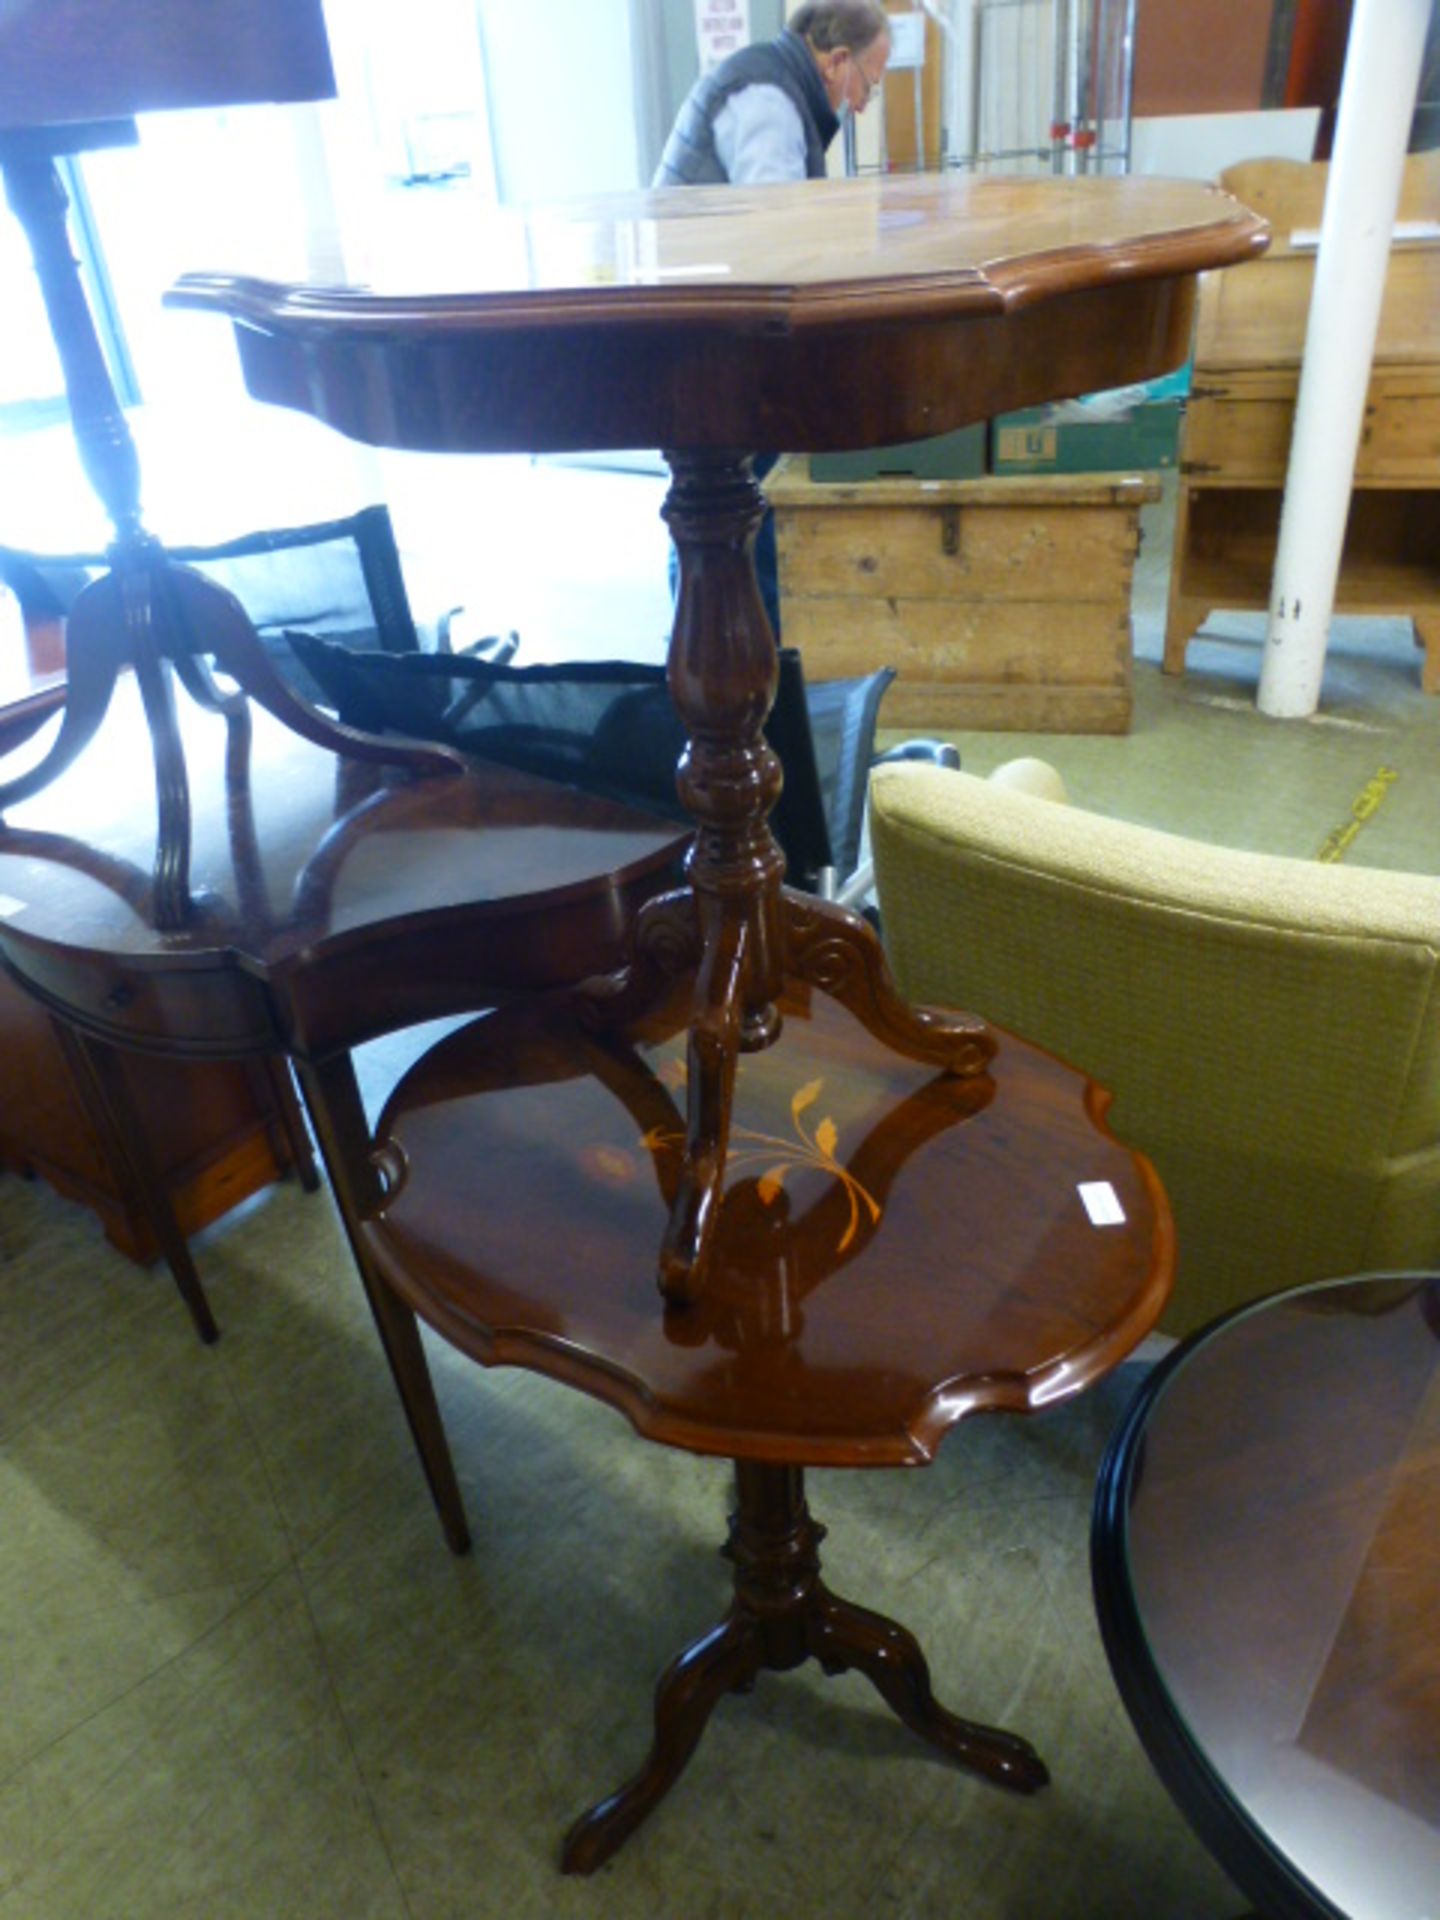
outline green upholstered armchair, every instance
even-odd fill
[[[1177,1284],[1163,1327],[1179,1334],[1229,1307],[1295,1282],[1360,1270],[1440,1265],[1440,880],[1222,849],[1089,813],[967,775],[924,766],[880,767],[871,780],[871,831],[882,927],[899,983],[911,1000],[974,1010],[1079,1065],[1115,1094],[1109,1124],[1153,1159],[1175,1207],[1179,1252]]]

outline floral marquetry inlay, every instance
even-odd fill
[[[737,1123],[732,1125],[726,1167],[733,1170],[763,1168],[756,1181],[757,1194],[766,1207],[774,1206],[785,1189],[786,1176],[792,1168],[808,1166],[828,1174],[841,1183],[849,1202],[849,1221],[835,1248],[838,1254],[848,1251],[860,1226],[863,1208],[872,1225],[878,1224],[883,1208],[837,1157],[839,1131],[833,1118],[827,1114],[815,1121],[813,1132],[807,1130],[806,1116],[820,1101],[825,1081],[816,1077],[799,1088],[789,1101],[794,1140]],[[642,1134],[641,1143],[653,1155],[683,1152],[686,1138],[682,1129],[654,1126]],[[659,1077],[673,1084],[684,1084],[684,1066],[680,1061],[667,1062]]]

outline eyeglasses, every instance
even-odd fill
[[[884,64],[872,75],[862,66],[858,55],[850,52],[849,59],[851,71],[860,84],[861,92],[857,106],[862,107],[867,103],[883,79],[884,71]]]

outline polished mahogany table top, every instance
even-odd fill
[[[726,1457],[829,1466],[922,1465],[957,1420],[981,1410],[1031,1411],[1064,1398],[1106,1372],[1153,1323],[1169,1290],[1174,1236],[1167,1204],[1149,1164],[1111,1137],[1102,1122],[1107,1100],[1082,1074],[1005,1034],[988,1074],[961,1077],[894,1053],[825,993],[789,996],[777,1042],[739,1060],[719,1223],[706,1289],[682,1311],[661,1314],[653,1269],[685,1138],[687,992],[680,988],[647,1019],[578,1044],[570,1004],[506,1007],[439,1043],[400,1083],[377,1128],[387,1195],[363,1235],[381,1269],[430,1322],[481,1363],[526,1365],[616,1405],[647,1438]]]
[[[1128,1708],[1162,1777],[1203,1838],[1247,1894],[1273,1920],[1425,1920],[1440,1893],[1440,1276],[1361,1277],[1305,1287],[1250,1306],[1191,1339],[1150,1376],[1103,1466],[1095,1530],[1096,1590],[1109,1653]]]
[[[213,1055],[280,1048],[318,1054],[415,1021],[482,1004],[485,991],[554,983],[615,963],[631,912],[673,873],[687,836],[672,823],[501,767],[474,762],[464,772],[413,777],[349,760],[306,743],[252,703],[248,730],[180,702],[191,778],[194,916],[185,928],[161,933],[154,928],[152,867],[157,801],[145,767],[149,746],[134,684],[125,677],[94,746],[52,785],[10,811],[0,829],[0,952],[29,988],[90,1030],[131,1044]]]
[[[692,188],[602,197],[497,214],[476,225],[472,245],[423,287],[395,278],[384,258],[359,264],[354,285],[292,286],[241,272],[186,274],[170,302],[218,311],[235,319],[245,378],[253,395],[307,412],[364,442],[411,449],[532,452],[607,447],[767,447],[806,452],[920,438],[1005,409],[1137,379],[1180,365],[1188,354],[1196,274],[1251,257],[1266,246],[1266,225],[1228,196],[1204,184],[1133,177],[1019,179],[951,174],[816,181],[754,189]]]

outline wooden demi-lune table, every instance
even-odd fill
[[[1425,1920],[1440,1889],[1440,1396],[1440,1276],[1371,1275],[1305,1286],[1251,1305],[1193,1336],[1152,1373],[1106,1453],[1093,1525],[1095,1590],[1108,1653],[1125,1703],[1160,1776],[1207,1846],[1269,1920]]]
[[[369,1137],[350,1049],[386,1031],[483,1006],[492,995],[563,982],[618,962],[633,911],[672,881],[685,841],[675,824],[502,767],[482,765],[423,779],[317,747],[245,701],[225,713],[177,707],[189,773],[191,911],[182,929],[156,928],[156,796],[147,774],[151,746],[137,686],[124,674],[90,748],[37,795],[9,809],[0,830],[0,957],[7,971],[73,1033],[124,1137],[131,1176],[159,1230],[164,1253],[203,1338],[217,1332],[191,1255],[126,1105],[113,1048],[191,1060],[291,1058],[348,1227],[347,1173]],[[360,1268],[427,1478],[454,1547],[466,1545],[459,1499],[413,1322],[372,1286]]]
[[[591,1871],[617,1848],[685,1766],[716,1700],[764,1667],[859,1667],[906,1723],[963,1763],[1023,1791],[1047,1777],[1026,1741],[952,1717],[932,1700],[924,1658],[904,1628],[828,1593],[803,1488],[804,1466],[915,1465],[970,1411],[1032,1408],[1084,1387],[1126,1353],[1159,1316],[1174,1264],[1168,1208],[1147,1167],[1106,1133],[1103,1096],[1079,1074],[966,1014],[909,1009],[896,996],[875,935],[856,915],[783,889],[783,861],[766,825],[781,773],[762,733],[777,669],[749,551],[764,506],[745,449],[816,451],[919,439],[1021,405],[1156,375],[1187,356],[1197,274],[1262,249],[1264,224],[1214,189],[1138,179],[970,180],[941,176],[629,195],[495,217],[443,289],[297,287],[226,275],[186,276],[172,298],[232,317],[250,391],[382,446],[459,452],[663,447],[674,478],[665,511],[681,560],[668,682],[689,736],[678,783],[697,824],[684,887],[643,907],[616,975],[488,1017],[423,1057],[394,1093],[356,1187],[362,1252],[395,1297],[480,1361],[522,1363],[617,1405],[650,1438],[736,1461],[732,1610],[670,1668],[657,1697],[655,1746],[640,1772],[571,1831],[563,1864]]]

